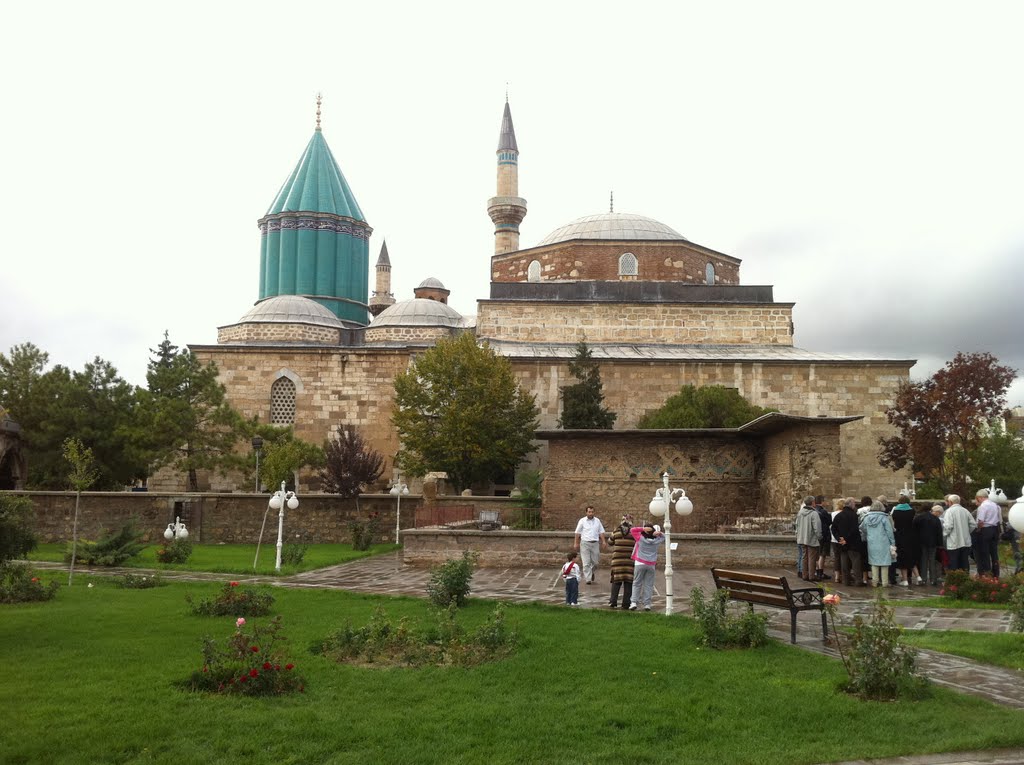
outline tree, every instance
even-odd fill
[[[32,530],[33,516],[31,501],[26,497],[13,494],[0,494],[0,567],[13,559],[22,557],[37,547],[37,538]]]
[[[319,467],[324,462],[324,452],[319,446],[294,437],[290,428],[280,433],[279,437],[264,444],[264,454],[260,466],[260,479],[264,485],[276,491],[283,480],[286,484],[291,481],[297,471],[308,465]]]
[[[618,415],[602,405],[604,400],[599,365],[593,360],[591,351],[585,342],[581,341],[576,347],[576,354],[569,363],[570,373],[579,381],[575,384],[562,387],[563,411],[558,425],[565,429],[611,429]]]
[[[1024,441],[1017,434],[1001,431],[1001,424],[997,423],[987,434],[981,437],[969,455],[967,465],[967,474],[977,486],[988,486],[990,481],[994,479],[998,488],[1003,488],[1008,496],[1017,497],[1024,482]]]
[[[731,428],[738,427],[775,410],[763,408],[752,404],[742,397],[736,389],[717,385],[703,386],[684,385],[679,393],[669,398],[661,408],[647,413],[638,421],[638,428],[645,429]]]
[[[89,488],[97,480],[99,473],[95,466],[95,462],[92,451],[84,446],[78,438],[69,438],[64,441],[63,448],[63,457],[70,466],[68,481],[76,493],[72,545],[68,584],[72,584],[77,552],[77,544],[78,540],[77,531],[81,492]]]
[[[217,368],[212,362],[205,365],[187,349],[181,351],[171,344],[167,332],[157,349],[150,350],[156,356],[150,360],[147,373],[148,392],[144,402],[146,424],[151,437],[148,447],[155,467],[168,463],[178,470],[188,474],[188,491],[198,491],[197,470],[202,469],[225,471],[229,468],[242,466],[246,459],[234,453],[234,447],[247,431],[247,424],[239,413],[227,403],[225,387],[217,380]]]
[[[878,459],[882,466],[898,470],[909,465],[926,480],[934,480],[943,491],[966,492],[968,469],[972,454],[987,431],[988,424],[1002,414],[1006,404],[1006,394],[1017,373],[1011,368],[1000,364],[991,353],[959,353],[932,377],[921,382],[904,382],[898,389],[894,403],[886,411],[887,420],[897,429],[897,435],[879,438],[881,448]]]
[[[336,437],[327,440],[324,447],[325,463],[319,474],[322,490],[348,498],[357,496],[362,488],[376,481],[383,474],[383,456],[371,448],[357,431],[339,428]]]
[[[392,420],[402,441],[399,464],[412,475],[421,476],[430,471],[445,471],[458,490],[491,480],[494,476],[512,472],[527,454],[537,449],[531,442],[537,423],[538,410],[532,395],[523,391],[516,381],[509,361],[496,355],[488,345],[478,346],[470,333],[464,333],[458,337],[439,341],[437,345],[416,358],[410,367],[395,378],[395,406]]]

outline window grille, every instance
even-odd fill
[[[635,255],[631,253],[625,253],[619,257],[618,266],[618,273],[620,277],[627,276],[638,276],[638,261]]]
[[[541,265],[538,260],[534,260],[529,264],[527,276],[529,282],[539,282],[541,277]]]
[[[281,377],[274,382],[271,389],[270,423],[277,425],[294,425],[296,412],[296,387],[294,382],[286,377]]]

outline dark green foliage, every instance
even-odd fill
[[[8,561],[0,563],[0,602],[5,604],[44,601],[52,599],[60,586],[54,581],[44,584],[27,565]]]
[[[927,680],[916,674],[916,651],[900,642],[902,628],[893,620],[894,610],[877,599],[873,604],[867,622],[859,615],[854,617],[854,628],[851,636],[848,666],[849,680],[845,690],[863,698],[875,700],[894,700],[900,698],[919,698],[927,692]]]
[[[141,540],[141,533],[136,529],[134,521],[128,521],[118,530],[97,541],[78,540],[76,557],[78,561],[87,565],[114,567],[119,566],[138,555],[146,546]],[[64,559],[70,561],[72,554],[70,543]]]
[[[354,550],[361,551],[367,550],[380,538],[383,526],[383,521],[380,513],[375,511],[368,514],[365,520],[352,520],[349,524],[349,528],[352,546]]]
[[[23,557],[36,548],[38,540],[32,529],[33,520],[32,503],[27,497],[0,493],[0,564],[13,559]]]
[[[532,442],[537,423],[538,410],[532,395],[523,391],[517,382],[508,359],[498,356],[486,345],[478,346],[472,334],[464,333],[455,338],[444,339],[415,359],[410,368],[395,377],[395,406],[392,420],[398,431],[403,450],[399,456],[400,465],[413,476],[422,476],[431,471],[444,471],[458,491],[512,473],[526,455],[538,448]]]
[[[497,606],[486,621],[467,636],[457,620],[457,606],[452,604],[446,608],[435,611],[436,624],[418,632],[407,617],[402,617],[395,625],[381,606],[377,607],[368,623],[363,628],[354,628],[350,622],[311,649],[315,653],[322,654],[336,661],[384,665],[415,666],[434,665],[473,666],[509,655],[518,644],[518,635],[508,626],[502,606]]]
[[[195,603],[191,595],[185,595],[192,614],[204,616],[225,616],[240,617],[269,615],[275,597],[265,590],[241,586],[236,580],[225,584],[216,597],[203,599]]]
[[[293,480],[295,473],[306,466],[320,467],[323,463],[325,452],[318,446],[295,437],[291,429],[287,428],[278,432],[273,440],[266,439],[260,466],[260,478],[263,484],[273,491],[278,489],[282,481],[289,485]]]
[[[565,429],[611,429],[617,417],[616,413],[603,406],[604,398],[599,366],[592,358],[592,353],[586,343],[581,341],[576,347],[576,355],[569,361],[569,371],[579,382],[561,388],[563,408],[558,427]]]
[[[952,570],[947,573],[940,594],[951,600],[987,603],[1009,603],[1017,590],[1021,589],[1024,582],[1024,575],[1019,575],[998,579],[988,575],[972,577],[969,572],[961,570]]]
[[[177,564],[186,563],[192,555],[193,549],[193,543],[188,539],[177,539],[177,538],[163,544],[156,552],[157,559],[160,563],[169,564]]]
[[[716,589],[708,599],[701,588],[695,587],[691,590],[690,599],[692,614],[700,629],[700,642],[705,646],[716,649],[731,648],[752,648],[764,645],[768,642],[767,625],[768,615],[756,613],[748,607],[736,606],[740,614],[730,613],[728,591]]]
[[[282,565],[291,565],[298,566],[302,563],[308,550],[308,545],[294,542],[283,544],[281,557],[282,561]]]
[[[1024,632],[1024,587],[1018,587],[1015,591],[1010,601],[1010,605],[1009,609],[1012,615],[1011,622],[1011,629],[1016,632]]]
[[[540,470],[526,470],[521,473],[518,482],[520,491],[519,508],[510,524],[513,529],[522,530],[535,530],[542,528],[541,509],[544,500],[542,494],[543,474]]]
[[[431,569],[431,575],[427,590],[428,595],[432,603],[440,608],[447,608],[451,603],[459,607],[463,606],[470,591],[470,584],[478,555],[473,552],[465,551],[460,559],[450,559]]]
[[[305,681],[285,655],[282,644],[288,641],[281,632],[281,617],[277,616],[264,627],[246,625],[244,619],[238,621],[235,632],[221,644],[209,637],[203,638],[202,667],[194,671],[184,685],[188,690],[212,693],[252,696],[267,696],[303,692],[305,688]]]
[[[356,430],[339,430],[336,437],[326,440],[324,448],[324,465],[319,474],[322,491],[349,498],[357,496],[363,488],[377,481],[383,473],[383,456],[371,448]]]
[[[115,578],[115,582],[118,587],[124,589],[148,589],[165,586],[168,584],[159,574],[147,575],[140,575],[128,573],[123,576]]]
[[[638,423],[638,428],[649,429],[730,428],[739,427],[773,410],[754,405],[745,400],[736,389],[716,385],[695,387],[691,385],[684,385],[679,393],[669,398],[662,407],[643,416]]]

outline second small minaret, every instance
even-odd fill
[[[375,288],[369,303],[369,311],[375,317],[388,307],[396,302],[391,289],[391,266],[385,240],[384,240],[376,265],[376,273]]]
[[[488,213],[495,226],[495,255],[519,250],[519,226],[526,214],[526,200],[518,196],[518,150],[509,103],[506,97],[497,152],[497,195],[488,200]]]

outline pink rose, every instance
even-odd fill
[[[240,617],[236,621],[236,628],[240,628],[246,624],[246,620],[245,619]]]

